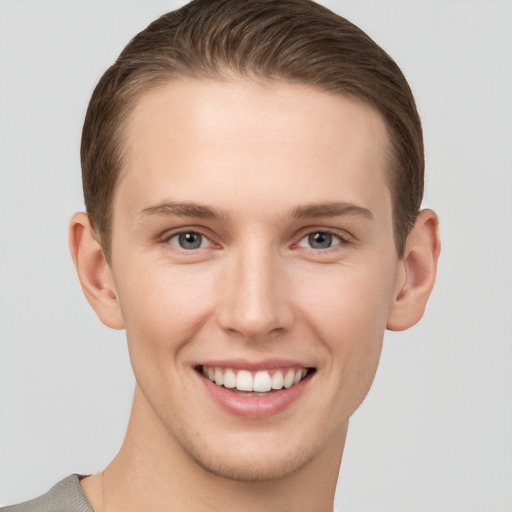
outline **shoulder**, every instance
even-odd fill
[[[92,508],[84,494],[81,488],[78,475],[74,474],[57,483],[46,493],[36,498],[26,502],[11,506],[0,508],[0,512],[93,512]]]

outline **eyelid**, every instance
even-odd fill
[[[336,234],[326,232],[325,230],[321,232],[313,232],[302,237],[297,243],[297,247],[303,250],[318,252],[324,253],[329,251],[336,250],[339,246],[344,245],[344,240]],[[332,236],[332,245],[324,248],[320,247],[312,247],[309,243],[309,237],[316,233],[321,233]],[[338,241],[335,240],[337,237]]]
[[[193,226],[186,226],[168,230],[162,234],[159,238],[159,240],[162,244],[166,244],[173,247],[174,250],[180,251],[184,253],[192,253],[199,250],[204,249],[221,247],[219,244],[213,240],[213,236],[206,230],[199,227]],[[170,240],[175,237],[187,233],[194,233],[198,234],[207,239],[209,243],[209,247],[202,247],[195,249],[189,249],[187,250],[182,248],[177,245],[170,243]]]
[[[307,226],[299,230],[294,237],[294,241],[290,246],[317,252],[327,252],[334,249],[339,246],[345,246],[356,242],[355,236],[345,230],[337,228],[333,228],[322,226]],[[197,226],[182,226],[167,230],[157,238],[160,243],[172,246],[175,249],[184,253],[193,253],[201,249],[216,248],[222,248],[222,244],[216,241],[215,236],[210,230]],[[195,233],[199,234],[208,240],[210,246],[201,248],[188,250],[181,248],[177,245],[169,243],[170,239],[183,233]],[[306,237],[315,233],[326,233],[337,238],[341,241],[326,249],[316,249],[309,247],[302,247],[298,245]]]
[[[312,250],[313,251],[327,251],[330,249],[334,249],[340,245],[347,245],[355,242],[355,238],[350,233],[345,230],[318,226],[309,227],[301,229],[297,234],[295,238],[296,241],[292,245]],[[318,249],[303,247],[298,245],[300,242],[310,235],[315,233],[323,233],[331,235],[339,239],[341,243],[338,243],[326,249]]]

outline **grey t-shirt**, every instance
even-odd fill
[[[78,474],[73,474],[58,483],[54,486],[45,494],[29,501],[16,505],[0,508],[0,512],[94,512],[83,491],[80,485],[80,478]]]
[[[0,508],[0,512],[94,512],[84,493],[80,484],[80,478],[78,474],[73,474],[56,484],[46,493],[34,499],[15,505]]]

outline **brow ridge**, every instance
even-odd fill
[[[155,215],[160,216],[181,216],[224,221],[229,219],[229,213],[225,211],[205,205],[201,205],[193,202],[181,202],[168,201],[156,205],[145,208],[139,212],[139,216],[143,217]],[[320,217],[334,217],[348,215],[358,215],[369,219],[373,219],[373,215],[371,211],[364,207],[350,203],[341,201],[311,203],[295,207],[291,212],[291,217],[297,219],[302,219]]]
[[[216,208],[198,204],[193,202],[181,202],[168,201],[156,205],[145,208],[139,212],[138,217],[145,217],[154,215],[161,216],[177,216],[192,217],[216,220],[227,220],[229,216],[228,212],[223,211]]]
[[[292,217],[300,219],[316,217],[334,217],[354,214],[360,216],[370,219],[373,219],[372,211],[367,208],[347,202],[339,201],[331,201],[333,202],[317,203],[312,203],[296,207],[292,211]]]

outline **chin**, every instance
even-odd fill
[[[236,433],[232,432],[223,436],[192,437],[186,436],[181,438],[178,442],[188,458],[192,460],[200,467],[212,475],[240,482],[259,482],[279,480],[298,471],[307,466],[322,452],[326,443],[318,439],[314,440],[313,436],[304,436],[305,432],[298,432],[295,438],[288,433],[268,432]]]
[[[296,472],[308,464],[313,457],[309,456],[304,452],[285,455],[281,453],[267,453],[264,449],[260,449],[257,454],[250,455],[246,454],[242,455],[232,454],[208,454],[203,451],[200,453],[189,453],[198,465],[211,474],[224,478],[240,482],[261,482],[278,480]]]

